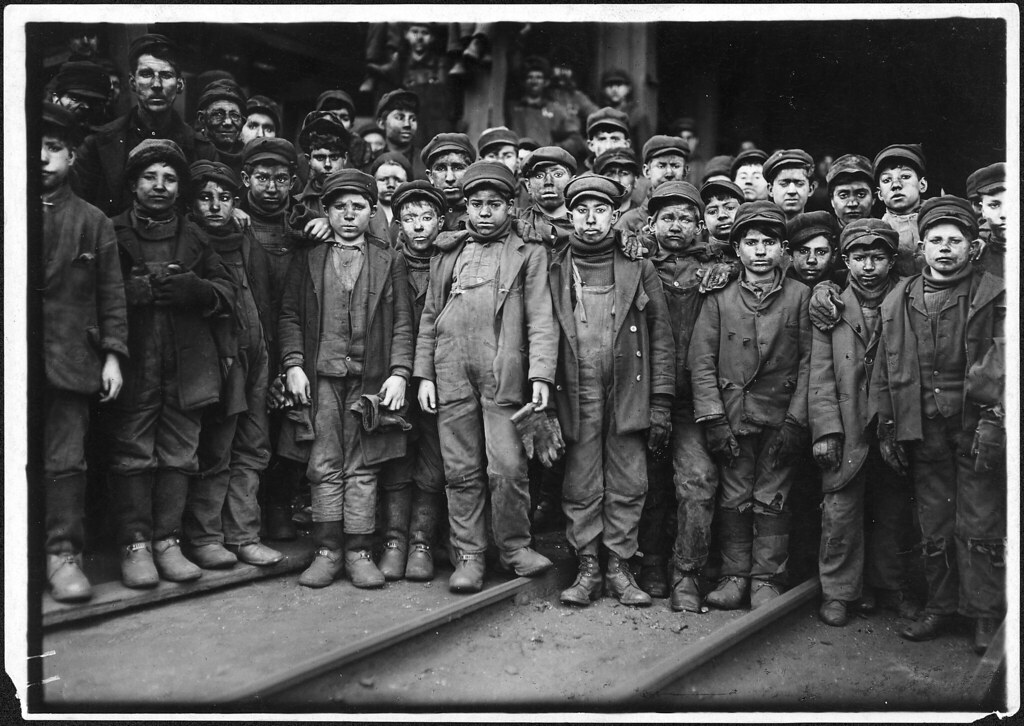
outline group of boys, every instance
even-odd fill
[[[484,130],[475,146],[466,134],[444,132],[415,149],[417,95],[400,88],[382,95],[376,113],[385,148],[375,153],[351,131],[355,107],[343,91],[326,91],[299,128],[299,148],[275,134],[241,135],[248,120],[278,122],[272,103],[249,101],[230,81],[215,81],[202,92],[197,135],[169,107],[181,85],[174,45],[152,34],[133,42],[130,54],[136,109],[85,139],[71,111],[44,103],[42,136],[47,574],[55,599],[86,600],[91,588],[82,571],[85,436],[93,395],[100,392],[123,580],[130,588],[197,579],[206,568],[276,564],[283,556],[260,540],[295,537],[288,496],[304,477],[309,480],[315,557],[298,582],[325,588],[345,572],[356,587],[373,588],[395,579],[431,580],[442,529],[449,529],[450,589],[479,592],[492,551],[500,568],[535,577],[553,564],[531,546],[531,513],[557,502],[579,569],[561,602],[585,607],[604,591],[630,606],[667,596],[676,612],[763,606],[785,591],[798,482],[809,480],[821,491],[821,620],[843,626],[851,609],[893,608],[906,618],[917,617],[905,555],[916,512],[927,597],[924,611],[901,634],[912,641],[936,637],[957,613],[975,619],[975,647],[986,648],[1005,609],[1004,259],[1006,239],[1004,164],[980,168],[968,181],[970,200],[947,195],[926,200],[925,156],[919,144],[893,144],[874,156],[841,155],[825,175],[833,213],[803,211],[815,185],[813,159],[800,148],[711,158],[697,186],[687,180],[693,145],[677,135],[634,140],[629,115],[609,106],[587,117],[584,162],[558,145],[533,148],[506,126]],[[525,409],[565,436],[565,456],[542,458],[512,422]],[[531,491],[529,453],[542,459],[540,486]],[[876,195],[887,210],[880,220],[870,214]]]

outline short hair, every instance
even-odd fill
[[[433,163],[439,156],[446,156],[450,154],[456,154],[463,158],[467,166],[473,163],[473,160],[467,152],[454,149],[448,149],[435,153],[431,160],[431,164],[427,165],[426,171],[429,173],[431,171]]]
[[[165,61],[171,65],[177,75],[180,73],[180,63],[178,55],[178,51],[174,46],[163,43],[155,43],[138,48],[129,58],[129,73],[133,76],[138,67],[138,62],[141,55],[150,55],[159,60]]]
[[[467,201],[471,195],[480,191],[489,190],[496,192],[507,202],[511,202],[515,195],[515,191],[507,189],[502,185],[485,181],[480,181],[475,184],[471,190],[462,192]]]
[[[699,207],[691,201],[679,198],[668,200],[658,208],[654,215],[652,215],[655,220],[657,220],[662,212],[669,207],[676,206],[681,206],[691,208],[697,220],[700,221],[703,216]]]
[[[426,195],[418,195],[403,201],[397,210],[397,214],[401,214],[402,210],[407,206],[417,203],[425,203],[435,210],[438,216],[442,216],[446,210],[441,207],[437,202]]]
[[[351,149],[347,140],[336,134],[329,134],[314,132],[310,132],[306,146],[310,153],[315,149],[323,148],[330,149],[337,149],[347,153]]]
[[[785,230],[766,222],[755,221],[742,225],[741,230],[745,233],[750,230],[758,232],[765,236],[773,237],[782,241],[786,241],[786,237]],[[737,231],[735,245],[738,245],[741,240],[740,236]]]

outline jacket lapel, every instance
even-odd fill
[[[640,283],[640,277],[641,265],[633,263],[618,251],[613,251],[613,258],[615,301],[615,327],[612,340],[617,340],[619,332],[626,319],[629,307],[639,295],[643,298],[642,302],[646,304],[646,292],[637,290]]]
[[[575,320],[571,297],[571,282],[570,257],[568,249],[555,259],[549,269],[549,282],[554,304],[554,311],[566,339],[574,356],[578,359],[578,352]]]
[[[309,251],[307,258],[308,269],[314,293],[319,306],[322,301],[322,294],[323,274],[327,251],[329,246],[326,244],[318,244]]]
[[[389,266],[392,261],[391,253],[368,241],[365,248],[367,253],[366,261],[367,267],[367,285],[369,296],[367,315],[367,327],[373,319],[383,293],[383,289],[389,273]]]
[[[525,244],[518,235],[510,234],[504,241],[500,263],[498,286],[496,293],[495,316],[499,313],[508,295],[509,291],[521,269],[525,258],[522,250]]]

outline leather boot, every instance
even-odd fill
[[[213,542],[205,544],[188,546],[188,557],[203,569],[228,569],[238,562],[236,555],[226,549],[224,545],[218,542]]]
[[[842,627],[848,623],[847,602],[840,600],[826,600],[820,607],[819,612],[819,616],[822,622],[834,627]]]
[[[67,553],[47,554],[47,577],[53,599],[62,602],[78,602],[90,599],[92,593],[91,586],[82,569],[82,554]]]
[[[349,535],[345,553],[345,565],[350,579],[354,586],[365,589],[377,588],[385,585],[385,577],[373,562],[371,552],[370,535]]]
[[[733,576],[726,576],[720,580],[715,589],[706,596],[706,603],[710,606],[724,610],[732,610],[741,608],[749,590],[750,582],[749,578]]]
[[[412,485],[408,482],[395,489],[384,489],[385,529],[383,551],[379,566],[380,571],[388,581],[401,580],[405,574],[408,551],[408,536],[412,499]]]
[[[153,558],[157,569],[162,579],[174,582],[186,582],[198,579],[202,574],[202,569],[186,559],[181,550],[178,537],[172,536],[153,541]]]
[[[901,637],[916,642],[929,640],[933,639],[946,630],[953,620],[953,615],[934,613],[927,613],[919,619],[913,622],[900,633]]]
[[[781,512],[774,514],[755,512],[753,520],[753,539],[751,549],[752,600],[761,589],[755,581],[765,581],[769,583],[776,594],[780,594],[786,583],[791,524],[791,516],[789,512]],[[768,591],[764,591],[765,597],[772,594]]]
[[[416,486],[413,493],[412,512],[410,526],[410,549],[406,563],[405,578],[415,581],[428,581],[433,579],[435,573],[432,548],[437,535],[438,522],[441,512],[442,494],[427,492]]]
[[[664,598],[668,596],[668,587],[665,562],[663,557],[659,555],[645,554],[642,560],[640,571],[637,581],[640,588],[653,598]]]
[[[502,552],[499,560],[502,567],[513,571],[518,577],[532,577],[540,574],[551,568],[553,564],[549,559],[529,547],[523,547],[508,553]]]
[[[606,594],[617,598],[621,604],[632,606],[648,606],[652,604],[651,596],[638,587],[626,562],[613,553],[609,553],[607,568],[604,579]]]
[[[767,604],[782,595],[783,587],[771,580],[752,579],[751,584],[751,592],[750,596],[751,604],[751,609],[754,610]]]
[[[741,608],[749,589],[749,578],[751,563],[751,549],[753,538],[753,511],[741,512],[737,510],[719,508],[715,515],[718,525],[718,538],[722,561],[721,573],[722,577],[715,589],[705,599],[706,604],[719,609],[729,610]]]
[[[478,592],[482,589],[485,569],[484,554],[466,554],[460,553],[457,562],[455,570],[449,580],[449,589],[453,592]]]
[[[279,506],[275,506],[267,509],[266,520],[266,538],[270,540],[281,541],[294,541],[297,537],[297,528],[292,519],[292,512],[290,507]]]
[[[690,572],[676,572],[673,577],[673,582],[670,603],[671,609],[677,612],[686,611],[698,613],[705,611],[696,579],[696,573]]]
[[[344,567],[344,556],[343,547],[344,535],[341,521],[313,522],[313,538],[317,548],[313,561],[300,576],[299,584],[306,587],[321,588],[329,585],[342,574]]]
[[[152,549],[150,543],[141,541],[123,546],[123,555],[121,563],[122,581],[125,586],[131,588],[147,588],[157,586],[160,578],[154,563]]]
[[[572,585],[560,593],[560,601],[565,604],[587,606],[593,601],[599,598],[601,593],[602,577],[598,560],[596,555],[579,555],[578,575]]]

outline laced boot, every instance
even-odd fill
[[[686,611],[700,613],[704,611],[702,599],[696,579],[696,573],[692,572],[681,571],[674,574],[670,603],[672,610],[677,612]]]
[[[663,557],[659,555],[645,554],[642,561],[639,575],[637,579],[638,586],[653,598],[664,598],[668,596],[668,586],[666,574],[666,565]]]
[[[416,487],[413,496],[412,512],[410,526],[410,549],[406,563],[405,578],[415,581],[431,581],[435,575],[432,546],[436,538],[439,518],[441,510],[442,494],[429,492]]]
[[[154,561],[161,578],[173,582],[188,582],[198,579],[202,574],[202,569],[187,559],[182,553],[179,540],[176,536],[170,536],[153,542]]]
[[[400,488],[384,491],[386,524],[383,551],[378,568],[387,581],[402,580],[406,570],[408,550],[408,535],[412,497],[412,486],[405,482]]]
[[[317,549],[314,559],[304,572],[300,575],[299,584],[306,587],[319,588],[328,586],[343,573],[345,561],[343,547],[344,535],[341,521],[313,522],[313,536]]]
[[[599,598],[601,593],[602,577],[598,560],[596,555],[579,555],[578,575],[572,585],[560,593],[560,601],[565,604],[587,606],[593,601]]]
[[[455,570],[449,580],[449,589],[453,592],[477,592],[482,591],[485,568],[484,553],[475,554],[459,553]]]
[[[385,584],[385,578],[372,559],[370,543],[370,537],[366,535],[350,535],[345,551],[345,566],[350,579],[354,586],[364,589],[369,589],[381,587]]]
[[[123,557],[121,563],[122,581],[125,586],[131,588],[147,588],[157,586],[160,578],[154,563],[153,553],[149,542],[137,541],[123,547]]]
[[[754,531],[751,551],[752,555],[751,609],[756,609],[767,604],[781,595],[785,587],[788,558],[791,514],[787,512],[780,512],[771,514],[756,512],[754,516]]]
[[[47,554],[47,577],[53,599],[62,602],[78,602],[88,600],[92,595],[91,586],[82,569],[82,554],[66,553]]]
[[[604,582],[606,594],[616,597],[621,604],[632,606],[648,606],[652,604],[651,597],[638,586],[626,562],[613,553],[609,553],[607,568],[605,573]]]

